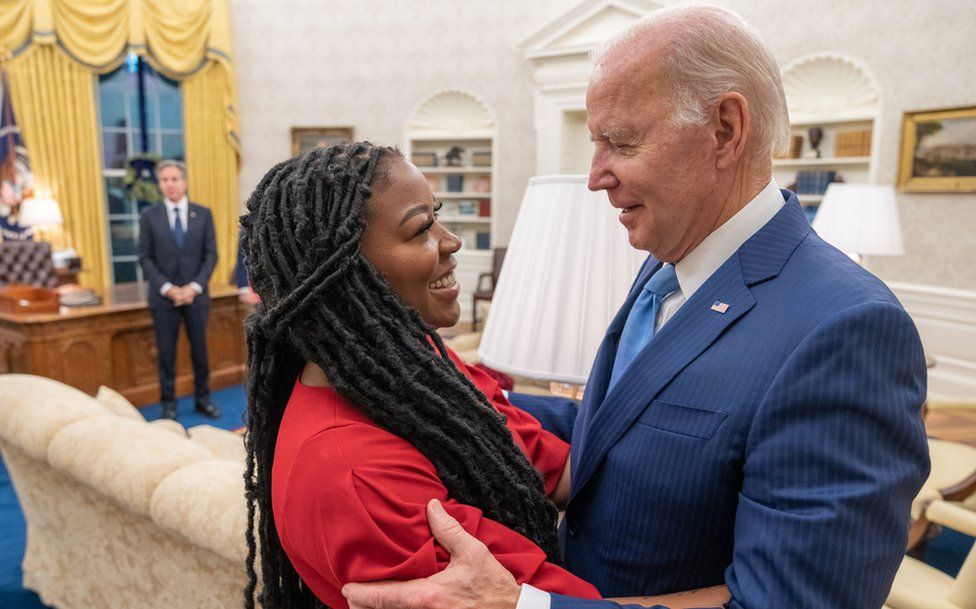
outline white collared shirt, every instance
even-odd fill
[[[710,234],[691,252],[674,265],[680,289],[672,293],[662,302],[655,325],[655,330],[663,326],[692,295],[750,238],[775,216],[785,202],[776,182],[773,178],[756,196],[731,218]],[[549,609],[551,605],[551,595],[526,584],[522,584],[516,609]]]
[[[662,302],[655,325],[655,331],[669,321],[681,306],[685,302],[750,238],[775,216],[785,202],[774,178],[748,203],[732,217],[706,237],[695,249],[674,265],[680,288],[672,293]]]
[[[175,219],[176,215],[174,211],[178,212],[180,217],[182,228],[185,235],[188,224],[188,198],[184,196],[178,201],[172,201],[164,199],[167,212],[167,217],[171,231],[175,229]]]

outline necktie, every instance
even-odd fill
[[[175,207],[174,211],[175,217],[173,228],[174,239],[178,248],[182,248],[184,241],[184,231],[181,220],[179,209]]]
[[[670,264],[666,264],[649,278],[632,307],[624,326],[615,359],[608,390],[612,388],[632,362],[654,336],[656,319],[662,300],[679,288],[675,267]]]

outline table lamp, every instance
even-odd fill
[[[611,207],[606,193],[588,191],[586,176],[544,176],[531,178],[524,196],[489,312],[478,352],[481,361],[491,368],[532,379],[584,385],[606,329],[626,297],[640,267],[648,255],[629,246],[626,229],[618,222],[619,211]]]
[[[63,217],[59,205],[53,198],[31,198],[25,200],[21,203],[20,220],[21,224],[33,227],[37,239],[51,243],[53,250],[58,251],[64,248],[62,231]]]
[[[812,224],[814,230],[826,241],[860,262],[863,256],[895,256],[904,254],[899,218],[892,186],[833,183],[828,186]]]

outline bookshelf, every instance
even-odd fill
[[[497,245],[494,232],[495,152],[495,120],[485,104],[475,96],[465,92],[452,90],[435,94],[420,104],[408,122],[404,140],[405,156],[419,168],[427,179],[436,200],[442,204],[438,220],[462,240],[462,248],[455,256],[458,263],[456,275],[461,287],[460,301],[463,320],[468,321],[471,307],[471,295],[477,290],[478,274],[490,272],[492,249]]]
[[[829,182],[836,181],[867,184],[872,182],[876,144],[876,121],[880,108],[878,89],[874,80],[858,61],[839,53],[819,53],[801,58],[786,66],[783,71],[783,83],[791,120],[791,146],[786,158],[776,158],[773,163],[774,177],[782,188],[793,188],[811,219]],[[811,144],[811,132],[814,128],[820,131],[819,156]]]
[[[427,179],[436,200],[441,203],[440,222],[461,238],[464,252],[488,252],[493,247],[491,230],[492,221],[492,137],[462,136],[451,138],[441,137],[435,138],[413,137],[408,141],[409,158],[423,173]]]
[[[794,188],[802,205],[816,207],[820,202],[832,174],[836,180],[852,183],[870,183],[872,160],[870,155],[874,124],[873,117],[860,120],[836,120],[825,116],[822,120],[812,119],[791,123],[792,137],[803,137],[798,158],[778,158],[773,161],[774,176],[782,188]],[[822,155],[818,158],[810,143],[809,130],[818,127],[823,135],[818,147]],[[844,148],[844,137],[850,139],[857,138],[861,140],[859,149],[849,146]],[[850,156],[837,156],[846,152],[863,153]],[[811,217],[815,210],[809,210]]]

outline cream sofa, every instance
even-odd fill
[[[59,609],[158,608],[240,608],[246,583],[245,556],[246,505],[243,496],[243,444],[241,436],[205,425],[187,432],[173,420],[148,423],[121,396],[103,388],[96,399],[56,381],[33,375],[0,375],[0,447],[27,522],[27,545],[23,564],[24,587],[36,591],[43,602]]]

